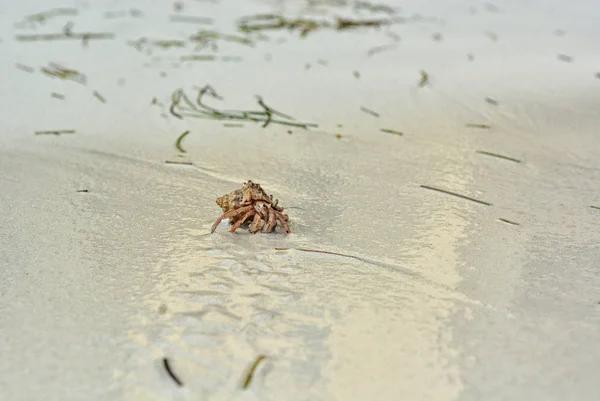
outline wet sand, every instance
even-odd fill
[[[187,1],[179,11],[169,4],[123,1],[110,6],[74,3],[78,13],[15,26],[24,16],[66,5],[32,1],[0,5],[0,295],[0,399],[163,400],[368,400],[430,399],[441,400],[594,400],[600,390],[596,373],[600,368],[598,299],[600,248],[600,149],[598,145],[600,69],[595,40],[600,11],[589,1],[574,7],[559,1],[503,4],[431,1],[417,6],[399,5],[397,13],[331,5],[306,9],[301,2],[240,2],[235,4]],[[250,235],[246,229],[230,234],[224,221],[211,236],[210,227],[221,211],[214,200],[249,179],[260,183],[286,207],[293,234]],[[256,98],[296,120],[283,122],[318,124],[308,129],[272,123],[179,117],[181,102],[171,113],[172,93],[181,88],[195,102],[198,88],[210,84],[223,99],[205,97],[206,104],[221,111],[263,111]],[[324,27],[301,38],[299,31],[271,30],[246,35],[235,26],[239,17],[263,13],[315,18],[334,24],[336,15],[357,20],[404,18],[389,26],[341,31]],[[72,32],[114,32],[114,39],[23,42],[14,35],[60,32],[69,20]],[[50,76],[39,69],[55,63],[85,74],[85,82]],[[188,38],[203,29],[236,36],[210,39],[202,50]],[[171,15],[214,18],[213,24],[172,21]],[[246,390],[242,388],[249,368],[259,355],[265,355]],[[182,383],[181,387],[165,372],[163,357]],[[34,134],[46,130],[76,130],[71,134]],[[180,61],[190,55],[214,57],[200,61]]]

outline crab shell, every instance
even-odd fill
[[[224,213],[250,204],[255,201],[262,201],[272,205],[277,210],[284,210],[272,202],[272,198],[265,192],[259,184],[254,183],[250,180],[249,180],[242,185],[242,189],[235,190],[218,198],[216,202],[222,209]],[[241,214],[230,218],[229,220],[231,224],[234,224],[235,222],[243,217]]]

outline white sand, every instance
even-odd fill
[[[600,209],[600,159],[600,58],[597,39],[600,8],[592,1],[540,1],[495,3],[499,10],[478,2],[438,0],[403,6],[402,16],[436,17],[377,30],[367,28],[351,32],[318,31],[298,40],[298,32],[271,31],[252,48],[220,41],[217,56],[243,56],[243,62],[205,61],[179,63],[179,56],[194,54],[193,47],[138,52],[126,43],[140,38],[184,40],[199,27],[234,34],[237,16],[269,12],[297,16],[297,2],[184,2],[182,14],[214,17],[213,27],[171,22],[172,4],[125,1],[93,4],[32,0],[0,4],[0,400],[501,400],[595,400],[600,392],[600,273]],[[213,236],[207,233],[220,211],[214,199],[240,186],[248,178],[260,183],[288,209],[293,235],[230,234],[224,222]],[[254,94],[276,109],[320,127],[309,131],[272,124],[264,129],[247,121],[242,128],[224,127],[222,121],[173,117],[168,111],[171,92],[210,83],[225,99],[209,103],[224,109],[257,109]],[[77,41],[25,43],[14,40],[16,34],[57,32],[71,19],[74,31],[115,32],[115,40],[91,41],[86,49]],[[56,7],[78,7],[79,16],[52,18],[34,29],[14,27],[24,16]],[[87,85],[48,77],[38,70],[52,61],[87,74]],[[267,355],[246,392],[240,388],[248,367],[261,354]],[[491,203],[487,206],[426,189],[420,185],[438,187]],[[377,18],[386,15],[323,7],[331,15]],[[104,18],[105,11],[141,9],[142,17]],[[357,259],[274,248],[308,248],[354,255]],[[163,369],[165,356],[185,385],[179,389]],[[391,31],[402,39],[391,49],[368,57],[369,48],[394,44]],[[34,135],[34,130],[76,129],[75,135]],[[192,131],[181,143],[187,153],[180,158],[173,143],[184,130]],[[475,152],[493,152],[522,160],[521,164]],[[420,69],[429,73],[429,85],[419,89]],[[165,160],[188,160],[193,166],[164,165]],[[402,131],[402,136],[379,132],[382,127]],[[492,129],[468,128],[468,123],[489,124]],[[36,69],[31,73],[15,68],[16,62]],[[378,118],[360,111],[361,105],[380,114]],[[92,95],[95,89],[107,99],[105,105]],[[558,60],[559,53],[573,57],[572,63]],[[64,101],[50,97],[52,91],[66,96]],[[444,40],[431,39],[439,31]]]

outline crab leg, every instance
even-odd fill
[[[274,229],[277,223],[275,212],[273,209],[268,209],[269,211],[268,217],[267,224],[263,227],[262,232],[272,232]]]
[[[249,229],[252,234],[254,234],[259,231],[260,227],[259,225],[261,221],[261,217],[260,214],[255,214],[253,221],[250,225]]]
[[[235,216],[241,213],[247,212],[253,208],[253,207],[254,206],[250,205],[226,212],[219,217],[212,226],[211,233],[214,233],[218,225],[223,219]]]
[[[287,235],[291,233],[291,231],[287,223],[287,218],[284,218],[282,214],[277,212],[275,213],[277,218],[281,223],[283,225]]]
[[[251,216],[257,213],[256,212],[254,209],[251,209],[239,220],[230,228],[230,232],[235,232],[245,221],[247,219]]]

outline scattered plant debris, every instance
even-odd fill
[[[429,76],[427,72],[423,70],[420,71],[421,78],[419,82],[419,87],[422,88],[428,85],[429,83]]]
[[[193,163],[188,161],[177,161],[165,160],[164,163],[167,164],[184,165],[193,165]]]
[[[303,252],[316,253],[326,254],[351,258],[362,261],[365,260],[361,258],[356,256],[345,254],[335,252],[320,250],[309,249],[303,248],[275,248],[275,250],[280,251],[295,250]]]
[[[498,218],[498,220],[511,225],[515,225],[517,226],[520,224],[503,218]]]
[[[210,232],[213,233],[223,219],[228,218],[231,225],[230,232],[235,232],[249,217],[255,216],[249,226],[249,231],[253,234],[259,231],[266,233],[270,233],[274,231],[279,222],[284,227],[286,234],[292,233],[287,223],[290,218],[284,213],[284,208],[278,205],[278,199],[273,200],[273,196],[266,193],[259,184],[253,182],[249,180],[241,186],[243,187],[219,198],[215,201],[224,212],[214,223]]]
[[[87,189],[80,189],[82,190],[78,190],[75,192],[80,193],[87,193],[90,191]]]
[[[421,185],[422,188],[428,189],[439,192],[443,193],[457,197],[475,202],[481,204],[488,206],[491,206],[491,203],[475,199],[476,198],[467,197],[467,196],[452,192],[446,190],[425,185]]]
[[[396,44],[391,44],[387,45],[377,46],[368,50],[367,54],[368,56],[372,56],[376,54],[395,49],[397,47]]]
[[[569,63],[573,61],[573,57],[563,54],[558,54],[557,57],[558,60]]]
[[[590,206],[590,208],[596,209],[600,210],[600,207],[598,206],[592,206],[594,205]]]
[[[69,34],[66,34],[63,32],[59,33],[45,34],[30,34],[16,35],[15,38],[18,41],[46,41],[63,40],[67,39],[72,40],[82,40],[82,43],[86,44],[89,40],[112,39],[115,37],[114,33],[105,32],[101,32],[93,33],[95,32],[75,33],[69,32]]]
[[[467,122],[466,127],[472,128],[487,129],[491,129],[491,125],[486,124],[474,123],[468,123]]]
[[[380,115],[376,112],[369,109],[361,105],[360,110],[375,117],[380,117]]]
[[[106,103],[106,99],[97,91],[94,91],[93,94],[100,102],[105,103]]]
[[[171,15],[170,17],[170,21],[173,22],[189,23],[200,24],[205,24],[209,25],[214,23],[214,19],[207,17],[189,16],[179,15]]]
[[[32,73],[36,70],[32,67],[31,67],[18,63],[16,64],[16,68],[17,68],[21,70],[30,73]]]
[[[494,153],[483,151],[479,151],[479,150],[475,152],[484,155],[500,158],[506,160],[512,161],[517,163],[521,163],[521,160],[519,160],[515,158],[510,157]]]
[[[56,77],[65,80],[69,80],[85,85],[87,81],[87,77],[80,72],[75,70],[63,67],[55,63],[50,63],[48,67],[41,67],[41,71],[45,74],[52,77]]]
[[[167,358],[163,358],[163,365],[165,369],[168,374],[179,387],[183,386],[183,382],[175,375],[170,366],[169,360]]]
[[[53,135],[58,136],[64,134],[74,134],[77,132],[74,130],[49,130],[47,131],[35,131],[35,135]]]
[[[217,57],[213,55],[185,55],[180,57],[180,61],[182,62],[195,61],[214,61]]]
[[[405,21],[401,18],[391,19],[357,20],[342,18],[338,18],[334,21],[311,19],[306,18],[288,19],[280,15],[270,14],[259,14],[255,15],[242,17],[238,22],[238,29],[245,33],[260,31],[278,30],[299,31],[301,37],[305,37],[310,33],[322,29],[333,29],[339,31],[367,27],[379,27]]]
[[[365,10],[374,13],[384,13],[390,15],[395,14],[396,10],[392,7],[384,4],[376,4],[365,1],[357,1],[353,4],[356,11]]]
[[[223,34],[218,32],[207,30],[202,30],[189,38],[191,41],[196,42],[201,45],[212,45],[219,41],[231,42],[241,44],[245,46],[252,47],[254,46],[254,42],[249,38],[233,35],[227,34]]]
[[[186,153],[186,152],[181,146],[181,144],[182,140],[191,132],[188,130],[184,132],[178,137],[178,138],[175,144],[176,148],[182,153]]]
[[[485,100],[486,102],[495,106],[496,106],[500,103],[497,100],[491,97],[485,97]]]
[[[259,355],[249,369],[243,384],[242,387],[245,390],[249,387],[251,383],[255,373],[259,365],[266,357],[263,355]]]
[[[37,23],[41,24],[45,23],[49,19],[54,17],[63,16],[78,16],[78,10],[73,8],[56,8],[50,10],[30,15],[25,17],[23,21],[27,23]]]
[[[264,127],[271,123],[283,125],[294,126],[303,128],[316,127],[318,126],[315,124],[295,122],[293,118],[277,111],[266,105],[261,97],[257,97],[258,103],[264,111],[220,110],[212,107],[203,102],[204,97],[208,96],[218,100],[223,100],[209,84],[200,89],[196,98],[196,102],[192,102],[182,89],[178,89],[172,94],[171,101],[170,111],[172,115],[183,120],[183,117],[201,118],[217,120],[237,120],[257,122],[262,122]],[[273,116],[278,116],[284,119],[274,119]]]
[[[64,95],[53,92],[52,91],[51,96],[53,98],[59,99],[64,101],[65,97]]]
[[[496,33],[489,31],[484,31],[484,33],[491,41],[496,42],[498,41],[498,35]]]
[[[379,130],[382,131],[380,132],[387,133],[402,136],[405,134],[403,132],[391,129],[387,129],[383,128]]]

